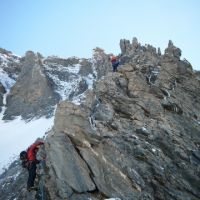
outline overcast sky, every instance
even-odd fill
[[[106,53],[120,53],[119,41],[123,38],[131,40],[136,36],[142,45],[150,44],[156,47],[160,47],[163,53],[170,38],[176,46],[182,49],[182,58],[186,58],[193,66],[194,69],[200,70],[200,1],[198,0],[0,0],[0,18],[1,22],[0,27],[0,47],[7,49],[18,55],[23,55],[27,50],[31,50],[39,52],[45,56],[52,55],[57,55],[63,57],[75,56],[88,58],[92,56],[92,49],[98,46],[104,49]]]

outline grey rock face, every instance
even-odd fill
[[[48,168],[53,172],[57,166],[58,161],[50,158],[57,145],[60,145],[59,149],[63,149],[68,155],[64,156],[62,152],[55,152],[54,157],[58,159],[66,159],[75,153],[68,153],[68,146],[73,146],[69,148],[77,153],[65,165],[65,174],[72,173],[75,177],[78,173],[80,179],[86,179],[90,173],[90,183],[95,185],[92,189],[80,190],[83,192],[76,198],[82,198],[89,193],[98,198],[96,199],[116,197],[129,200],[158,199],[192,199],[196,200],[200,198],[198,176],[193,175],[199,173],[198,164],[199,164],[198,151],[200,140],[199,133],[200,129],[198,122],[200,115],[199,80],[190,77],[196,75],[193,73],[188,76],[187,74],[179,73],[178,66],[179,61],[174,62],[158,57],[154,49],[148,46],[146,51],[138,53],[137,61],[135,55],[124,65],[120,68],[118,73],[109,73],[102,79],[97,82],[95,86],[95,90],[87,96],[86,101],[80,106],[76,106],[69,102],[64,102],[59,105],[56,114],[54,127],[47,139],[49,148],[46,152],[48,157]],[[73,181],[67,181],[72,179],[66,177],[67,187],[71,188],[66,195],[76,196],[77,194],[73,192],[73,188],[78,188],[83,186],[83,185]],[[59,176],[60,170],[58,173],[50,173],[50,178],[48,182],[56,185],[54,180],[60,180]],[[156,80],[148,82],[146,78],[151,73],[156,75]],[[147,58],[149,63],[159,63],[160,66],[150,67],[144,63]],[[55,197],[56,193],[49,190],[51,200]],[[77,157],[81,160],[82,164],[73,161]],[[82,173],[83,169],[79,169],[79,167],[84,168],[88,173]],[[65,198],[60,194],[59,198]],[[74,182],[74,186],[69,184]],[[185,76],[183,80],[181,76]],[[60,190],[57,186],[56,190]]]
[[[93,52],[93,66],[96,71],[97,79],[99,79],[107,74],[107,73],[112,71],[112,67],[109,57],[109,55],[105,54],[104,50],[100,48],[99,49],[98,47],[93,50],[94,54]]]
[[[3,95],[6,91],[2,84],[0,82],[0,111],[1,113],[1,108],[3,105]]]
[[[158,55],[160,56],[161,55],[161,51],[159,47],[158,49]]]
[[[195,71],[195,78],[198,80],[200,80],[200,71]]]
[[[88,169],[86,164],[83,161],[70,141],[68,137],[61,134],[62,135],[57,135],[52,138],[49,138],[47,144],[49,144],[49,148],[47,149],[46,147],[46,151],[48,151],[48,160],[54,163],[59,163],[59,166],[58,164],[54,166],[54,170],[53,171],[56,175],[56,177],[58,181],[58,185],[63,186],[63,191],[65,187],[71,187],[71,188],[79,193],[95,190],[95,186],[93,182],[91,181],[89,173],[90,173],[89,169]],[[50,147],[54,147],[54,151],[52,148]],[[62,190],[61,188],[57,188],[58,190],[60,189]],[[74,174],[75,170],[77,173]],[[61,155],[62,156],[57,156],[57,155]],[[68,166],[67,168],[65,167]]]
[[[46,64],[52,64],[61,65],[65,67],[77,64],[79,63],[79,58],[74,57],[68,58],[67,59],[61,58],[54,56],[50,56],[46,58],[44,62]]]
[[[129,40],[123,39],[121,39],[120,42],[120,47],[123,55],[124,54],[125,54],[131,50],[132,48]]]
[[[172,41],[170,40],[168,44],[168,46],[165,50],[165,52],[164,57],[169,59],[176,60],[174,61],[180,60],[181,52],[181,50],[173,45]]]
[[[137,38],[135,36],[132,41],[132,45],[133,49],[135,49],[136,50],[140,45],[138,42]]]
[[[3,85],[0,83],[0,92],[1,94],[5,94],[6,92],[6,91]]]
[[[53,112],[53,107],[56,103],[58,101],[54,93],[48,80],[45,76],[43,67],[41,61],[37,55],[30,51],[27,52],[23,62],[22,72],[21,72],[15,85],[11,88],[11,92],[9,94],[7,98],[7,108],[4,114],[4,119],[11,119],[15,116],[21,115],[24,119],[42,116],[44,115],[47,116]]]
[[[92,61],[91,63],[90,61],[86,59],[82,59],[80,63],[80,67],[81,65],[79,73],[80,74],[83,76],[86,76],[90,74],[91,74],[95,73],[93,71],[92,65]]]
[[[122,54],[127,55],[131,55],[135,53],[136,52],[141,51],[143,47],[142,48],[136,37],[135,36],[132,40],[132,43],[130,43],[130,41],[125,39],[121,39],[120,42],[120,46]]]
[[[0,112],[2,111],[3,101],[3,97],[1,93],[0,95]]]
[[[97,69],[97,81],[92,91],[88,91],[85,100],[80,105],[76,105],[69,101],[60,102],[57,107],[53,129],[48,133],[45,144],[46,166],[45,187],[48,193],[49,200],[60,199],[80,200],[88,198],[98,200],[117,197],[123,200],[144,200],[148,199],[173,200],[200,200],[199,168],[200,162],[199,158],[200,138],[200,84],[197,72],[193,72],[187,61],[180,61],[179,50],[170,42],[166,53],[162,56],[157,53],[155,48],[150,45],[142,46],[134,39],[130,49],[125,47],[131,43],[123,41],[121,58],[125,58],[117,73],[110,73],[110,63],[107,55],[100,49],[95,50],[93,69]]]
[[[186,60],[180,61],[178,62],[178,66],[177,70],[179,74],[182,74],[187,76],[188,75],[192,75],[192,67],[190,63],[185,59]]]

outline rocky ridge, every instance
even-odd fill
[[[86,90],[84,100],[78,105],[68,100],[63,101],[58,104],[55,116],[54,126],[46,138],[43,153],[46,158],[46,164],[45,187],[46,199],[59,200],[63,199],[76,200],[84,200],[88,199],[97,200],[109,198],[119,198],[123,200],[196,200],[200,199],[200,95],[200,83],[198,72],[194,72],[190,63],[186,60],[180,60],[181,50],[173,45],[170,40],[163,56],[160,51],[150,45],[142,46],[134,37],[132,42],[125,40],[120,40],[121,55],[120,53],[121,65],[116,73],[110,72],[111,66],[109,60],[109,56],[100,49],[96,49],[93,64],[88,66],[88,74],[95,68],[97,79],[92,90]],[[9,169],[1,178],[2,188],[0,192],[9,194],[10,184],[5,185],[7,175],[14,176]],[[25,191],[15,191],[13,195],[7,196],[8,199],[28,199]],[[21,178],[21,173],[16,178],[15,182]],[[17,186],[22,187],[23,182]],[[65,77],[70,78],[67,73]]]

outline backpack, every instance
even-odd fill
[[[20,160],[25,161],[23,160],[27,160],[27,152],[26,151],[22,151],[20,154]]]
[[[27,154],[28,156],[27,151],[22,151],[20,154],[20,159],[22,162],[21,161],[21,165],[23,168],[27,168],[28,169],[29,164],[27,156]]]

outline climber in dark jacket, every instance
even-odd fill
[[[40,146],[40,145],[45,144],[42,142],[36,142],[29,147],[27,151],[22,151],[20,154],[20,158],[22,161],[22,165],[23,167],[28,169],[29,174],[27,184],[27,190],[30,191],[35,189],[34,184],[34,183],[36,176],[36,165],[40,162],[36,159],[36,155],[38,150]]]
[[[118,67],[120,63],[118,58],[116,56],[112,55],[110,58],[112,64],[113,70],[113,72],[116,72],[117,71],[117,67]]]

